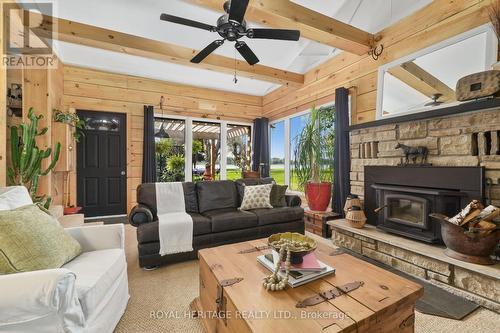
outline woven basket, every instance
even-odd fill
[[[363,228],[366,223],[367,218],[366,217],[362,209],[358,206],[352,206],[347,212],[346,216],[346,220],[347,220],[350,226],[360,229]]]

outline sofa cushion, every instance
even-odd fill
[[[282,223],[295,221],[303,219],[304,213],[303,209],[300,207],[279,207],[281,208],[263,209],[257,209],[250,211],[258,217],[258,221],[259,225],[265,225]]]
[[[273,184],[272,187],[270,197],[270,202],[273,207],[274,208],[285,207],[287,206],[286,197],[286,193],[288,186],[289,185],[283,185]]]
[[[119,277],[126,268],[125,252],[121,249],[108,249],[82,253],[81,255],[65,265],[63,267],[75,273],[76,277],[76,289],[86,320],[99,308],[99,304],[104,300],[109,290],[113,289]]]
[[[274,208],[270,203],[270,195],[273,184],[267,184],[265,185],[246,186],[245,188],[243,200],[239,209],[242,210],[248,210],[262,208]]]
[[[137,239],[139,243],[158,242],[159,240],[159,230],[158,221],[153,221],[155,222],[141,224],[137,229]],[[195,213],[189,213],[193,220],[193,236],[207,234],[211,233],[211,220],[205,216]]]
[[[67,233],[55,218],[45,211],[40,209],[36,204],[30,205],[11,210],[0,211],[0,274],[4,274],[33,271],[35,270],[60,268],[60,267],[80,254],[82,250],[80,243]]]
[[[145,183],[138,186],[137,193],[137,202],[145,205],[151,209],[155,217],[157,216],[156,191],[155,183]],[[184,197],[185,203],[185,208],[187,213],[198,213],[198,205],[196,189],[196,185],[191,182],[183,182]]]
[[[185,204],[187,214],[188,213],[199,213],[198,204],[197,193],[196,188],[196,184],[192,182],[184,182],[183,185]]]
[[[210,218],[212,226],[212,232],[219,232],[242,229],[256,227],[258,224],[258,220],[256,215],[250,212],[240,211],[234,208],[230,208],[228,209],[224,209],[208,211],[203,214]]]
[[[275,178],[269,177],[264,177],[266,178],[261,178],[260,180],[260,184],[274,184],[276,183],[274,179]]]
[[[236,208],[238,203],[237,200],[238,199],[235,182],[231,181],[216,181],[212,182],[200,182],[196,184],[198,198],[199,212],[202,213],[212,210],[231,208]]]
[[[238,197],[238,206],[240,206],[244,196],[244,190],[245,186],[252,186],[264,184],[274,184],[275,182],[273,178],[272,177],[269,177],[265,178],[251,178],[239,179],[235,181],[236,187],[237,187]]]

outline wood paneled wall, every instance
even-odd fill
[[[285,87],[272,92],[263,98],[263,115],[272,119],[276,119],[308,109],[315,105],[320,105],[334,100],[334,90],[339,87],[349,87],[355,99],[355,105],[352,110],[352,123],[356,124],[375,120],[378,67],[385,64],[486,23],[489,21],[487,6],[491,4],[489,0],[434,0],[432,3],[406,18],[380,32],[376,37],[385,49],[379,60],[375,61],[368,55],[358,56],[345,52],[305,74],[305,85],[299,89]]]
[[[212,119],[219,119],[249,122],[262,115],[262,97],[239,94],[176,84],[124,75],[117,74],[69,66],[65,66],[64,70],[63,99],[63,109],[87,110],[125,113],[127,117],[127,203],[128,211],[136,204],[136,188],[141,182],[142,173],[143,139],[143,105],[158,105],[162,95],[165,99],[165,115],[191,116]],[[76,204],[76,173],[71,171],[70,176],[69,197],[72,204]],[[156,113],[162,112],[157,108]]]
[[[282,87],[264,97],[259,97],[188,86],[70,66],[60,66],[60,71],[46,72],[33,72],[25,74],[25,104],[46,110],[46,119],[50,119],[53,108],[119,112],[127,114],[127,199],[129,211],[135,203],[137,186],[141,181],[143,122],[143,105],[158,105],[161,96],[165,96],[166,114],[249,122],[258,117],[264,116],[276,119],[319,105],[333,101],[335,88],[343,86],[350,88],[354,98],[352,117],[353,124],[375,120],[378,67],[406,55],[488,22],[487,7],[490,0],[436,0],[424,8],[377,34],[377,40],[386,47],[381,57],[377,62],[367,55],[358,56],[345,52],[305,74],[305,84],[300,88]],[[67,177],[57,173],[42,186],[51,189],[57,203],[62,203],[61,194],[65,187],[70,203],[76,204],[76,175],[74,171]],[[5,179],[5,148],[3,144],[0,148],[0,185]],[[5,112],[0,113],[0,142],[5,142]],[[0,78],[0,86],[4,88],[5,84]],[[42,92],[47,93],[48,99]]]
[[[7,114],[6,106],[7,104],[7,71],[6,66],[0,63],[0,186],[5,186],[7,182]],[[0,29],[0,54],[3,55],[4,53],[5,42],[4,35],[4,16],[2,12],[0,12],[0,26],[3,29]],[[0,0],[0,6],[3,6],[4,0]]]

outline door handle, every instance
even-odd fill
[[[125,171],[121,171],[121,175],[124,176],[126,175],[126,172]]]

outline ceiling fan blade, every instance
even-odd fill
[[[300,37],[300,30],[272,29],[249,29],[247,32],[247,37],[249,38],[270,39],[283,40],[298,41]]]
[[[252,50],[249,47],[245,42],[240,41],[236,42],[235,47],[237,50],[250,65],[253,65],[259,62],[259,60]]]
[[[199,63],[202,61],[209,55],[224,43],[224,40],[216,40],[210,44],[205,48],[202,50],[194,57],[191,60],[192,63]]]
[[[231,0],[229,15],[229,20],[236,21],[240,23],[243,21],[249,2],[249,0]]]
[[[167,14],[161,14],[160,18],[161,20],[169,22],[183,25],[201,29],[211,31],[213,32],[217,30],[217,28],[213,26],[203,23],[179,17]]]

